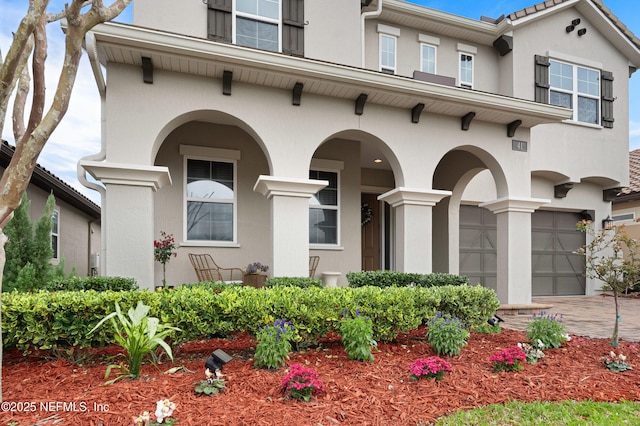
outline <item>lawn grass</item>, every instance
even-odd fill
[[[467,411],[460,411],[450,416],[441,418],[435,424],[436,426],[467,425],[481,426],[498,425],[502,426],[511,425],[525,426],[530,425],[556,425],[560,426],[587,425],[640,425],[640,402],[623,401],[616,403],[585,401],[581,402],[572,401],[550,402],[544,401],[529,403],[513,401],[506,404],[494,404]]]

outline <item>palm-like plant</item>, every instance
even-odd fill
[[[115,303],[115,310],[100,321],[89,333],[92,333],[107,321],[110,321],[115,331],[114,338],[117,344],[125,349],[128,368],[115,364],[109,365],[104,377],[107,378],[114,367],[123,370],[124,374],[107,383],[112,383],[124,377],[138,378],[144,356],[154,351],[158,346],[162,347],[169,357],[173,359],[171,347],[163,340],[175,331],[182,331],[178,328],[160,323],[158,318],[147,316],[150,308],[139,301],[135,309],[129,309],[126,317],[122,312],[118,303]]]

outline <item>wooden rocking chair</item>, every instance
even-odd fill
[[[189,258],[197,276],[198,281],[216,281],[231,282],[235,281],[240,282],[242,281],[244,271],[240,268],[223,268],[216,264],[211,255],[207,254],[199,254],[189,253]]]

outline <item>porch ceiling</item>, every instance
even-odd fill
[[[424,113],[461,117],[470,112],[476,112],[475,120],[502,124],[506,125],[516,120],[522,120],[521,126],[527,128],[544,123],[558,122],[570,117],[571,111],[567,109],[494,94],[419,81],[410,78],[309,59],[289,56],[274,52],[264,51],[118,23],[100,24],[93,30],[101,63],[111,62],[142,66],[142,57],[151,57],[153,68],[202,76],[221,80],[224,71],[232,71],[233,81],[291,90],[297,82],[304,84],[303,93],[354,100],[363,93],[368,95],[366,102],[400,108],[407,110],[407,121],[411,120],[411,109],[419,103],[425,104]]]

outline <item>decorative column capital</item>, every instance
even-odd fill
[[[275,195],[294,197],[310,198],[320,190],[327,186],[329,182],[325,180],[317,180],[283,177],[277,177],[265,175],[260,175],[254,186],[253,190],[262,194],[267,198],[271,198]]]
[[[495,214],[507,212],[513,212],[532,213],[543,205],[550,203],[549,199],[528,198],[510,197],[503,197],[498,199],[480,204],[479,206],[487,209],[491,211]]]
[[[386,201],[388,203],[393,207],[404,205],[434,206],[445,197],[453,195],[451,191],[439,190],[430,190],[414,188],[399,187],[378,196],[378,200]]]
[[[167,185],[171,185],[172,181],[168,168],[163,166],[152,166],[132,164],[89,161],[79,161],[79,166],[83,168],[95,179],[107,184],[150,187],[155,191]]]

